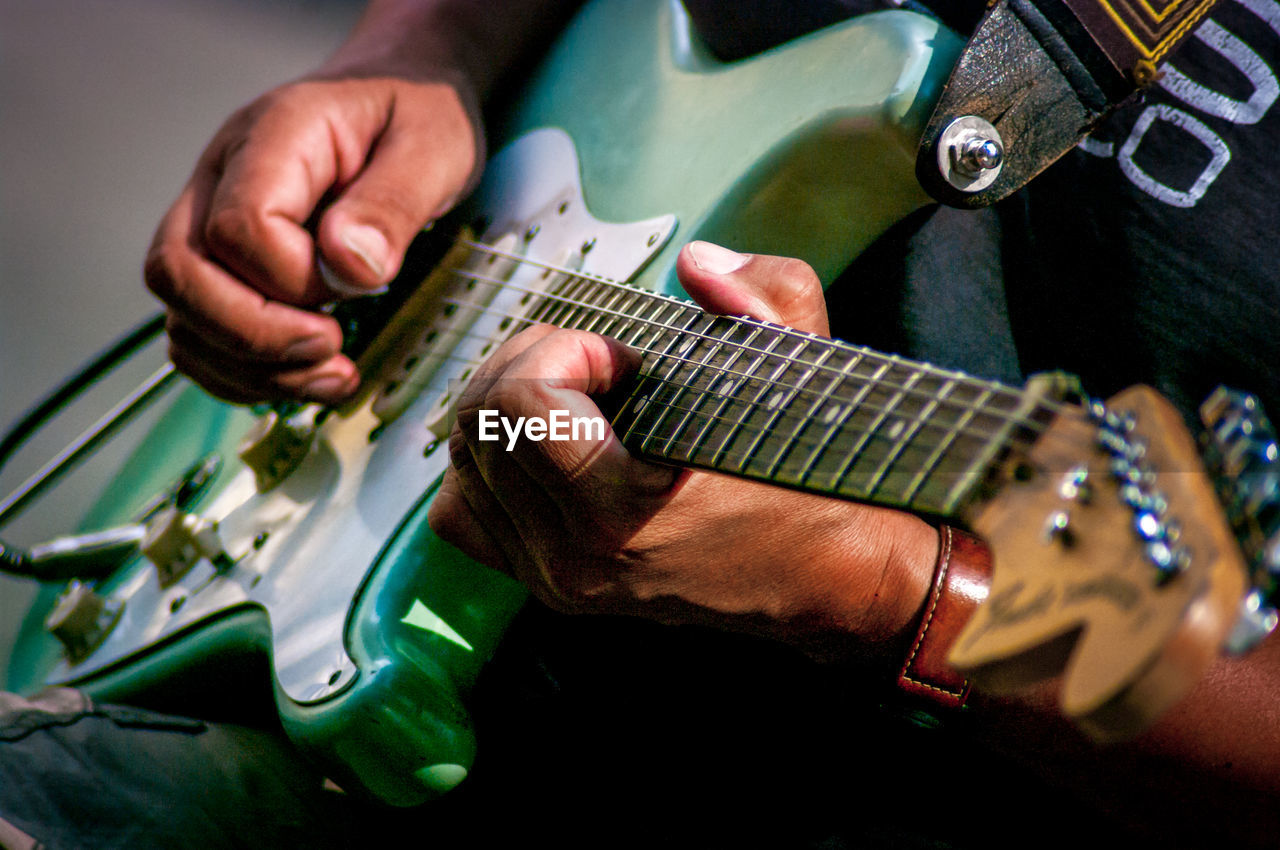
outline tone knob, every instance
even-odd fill
[[[104,640],[118,621],[123,610],[123,601],[105,598],[83,583],[73,580],[67,586],[55,603],[45,622],[46,627],[63,646],[67,659],[74,665],[89,656]]]
[[[191,513],[169,508],[157,515],[148,526],[141,548],[142,554],[155,565],[161,588],[167,588],[181,579],[204,557],[218,567],[229,560],[214,523]]]
[[[313,404],[289,417],[272,410],[260,418],[241,443],[238,453],[244,464],[253,471],[258,489],[264,492],[276,486],[296,469],[309,452],[316,435],[315,415],[318,408]]]

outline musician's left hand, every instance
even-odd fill
[[[452,464],[429,515],[434,529],[473,558],[515,575],[546,603],[563,611],[635,614],[670,623],[701,623],[778,638],[823,657],[894,653],[922,605],[938,545],[935,529],[910,515],[795,492],[720,475],[669,468],[633,458],[610,431],[605,441],[517,441],[514,447],[478,439],[479,410],[493,410],[510,420],[566,409],[572,417],[602,415],[594,400],[634,372],[639,357],[620,343],[592,334],[537,326],[509,341],[479,370],[459,402],[458,419],[450,440]],[[678,272],[685,289],[708,311],[747,315],[826,335],[828,326],[821,287],[810,267],[796,260],[735,254],[705,243],[692,243],[679,257]]]

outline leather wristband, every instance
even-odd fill
[[[969,682],[946,661],[952,644],[981,602],[985,600],[990,585],[992,566],[991,552],[980,539],[948,526],[939,528],[940,550],[922,620],[897,680],[898,689],[911,696],[948,709],[958,709],[964,705],[970,693]]]

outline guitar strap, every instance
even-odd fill
[[[1192,33],[1217,0],[994,0],[960,56],[923,136],[917,156],[917,176],[927,191],[944,204],[967,208],[986,206],[1011,194],[1072,148],[1117,107],[1159,78],[1158,65]]]

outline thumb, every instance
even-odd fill
[[[327,283],[341,295],[363,294],[384,287],[398,272],[409,243],[427,223],[440,217],[455,203],[477,171],[481,158],[481,140],[470,116],[453,89],[435,83],[424,92],[400,93],[389,107],[389,120],[355,179],[340,192],[321,218],[317,235],[321,269]]]
[[[686,291],[703,308],[714,313],[748,316],[827,336],[829,328],[822,286],[812,268],[801,260],[765,255],[741,254],[708,242],[696,241],[684,246],[677,260],[677,274]]]

